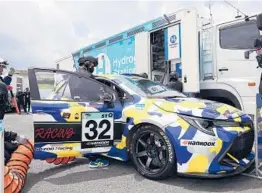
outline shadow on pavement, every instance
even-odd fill
[[[110,160],[110,165],[109,167],[101,168],[95,168],[93,169],[89,168],[88,163],[89,163],[88,159],[77,159],[76,161],[66,165],[55,166],[55,167],[42,171],[44,172],[36,173],[29,173],[27,179],[26,185],[23,190],[23,192],[27,192],[36,184],[41,181],[45,181],[50,183],[54,185],[71,185],[76,184],[82,182],[92,181],[95,180],[111,178],[113,177],[129,175],[135,173],[135,169],[133,167],[131,163],[125,163],[118,161],[114,160]],[[86,165],[88,169],[88,170],[80,172],[70,173],[60,177],[49,177],[61,172],[74,168],[75,167],[80,166],[82,165]]]
[[[193,178],[179,177],[175,177],[156,183],[164,183],[164,184],[173,186],[182,187],[183,189],[198,192],[245,192],[248,190],[253,190],[262,188],[262,181],[252,178],[241,175],[237,176],[235,176],[226,178],[218,179],[201,179]]]
[[[91,181],[110,178],[120,176],[124,176],[134,174],[134,179],[139,183],[143,183],[144,180],[149,181],[137,173],[133,167],[132,163],[125,163],[118,161],[114,160],[110,160],[110,166],[106,168],[102,168],[90,169],[83,171],[72,173],[67,174],[63,176],[57,177],[50,177],[56,174],[78,166],[85,165],[88,167],[88,159],[80,159],[72,163],[65,165],[57,166],[39,173],[34,174],[30,173],[28,175],[28,180],[25,187],[23,192],[27,192],[36,184],[41,181],[45,181],[54,185],[73,185],[82,182],[87,181],[85,182]],[[188,190],[198,192],[243,192],[257,189],[262,188],[262,184],[260,180],[239,175],[232,177],[220,179],[201,179],[181,177],[173,177],[165,180],[159,181],[151,181],[154,183],[166,184],[168,186],[174,186],[182,188]]]

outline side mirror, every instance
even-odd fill
[[[245,51],[244,54],[245,59],[249,59],[250,52],[249,51]]]
[[[113,95],[109,93],[105,92],[103,96],[101,96],[101,100],[105,102],[106,103],[111,103],[113,100]]]
[[[257,21],[256,19],[257,24],[257,28],[260,30],[262,30],[262,13],[261,13],[257,15]]]

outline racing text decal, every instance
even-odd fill
[[[42,123],[38,123],[34,125],[34,135],[35,143],[44,142],[64,142],[81,141],[81,124],[79,123],[61,123],[63,124],[55,123],[46,123],[40,124]]]

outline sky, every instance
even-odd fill
[[[224,1],[142,1],[101,1],[97,0],[93,1],[79,1],[75,0],[69,1],[38,0],[30,1],[26,1],[0,0],[0,57],[7,59],[12,66],[16,69],[26,69],[31,66],[48,67],[55,67],[55,61],[81,48],[147,21],[163,15],[163,13],[171,13],[182,7],[196,7],[201,15],[208,16],[209,14],[208,4],[211,2],[211,8],[214,20],[218,22],[229,19],[233,19],[236,15],[236,11]],[[232,4],[237,7],[246,14],[255,14],[261,12],[262,1],[240,1],[228,1]]]

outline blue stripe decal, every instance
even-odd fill
[[[168,29],[167,27],[164,31],[164,59],[167,60],[168,60]]]
[[[182,58],[182,54],[181,43],[181,24],[179,24],[179,57]]]

